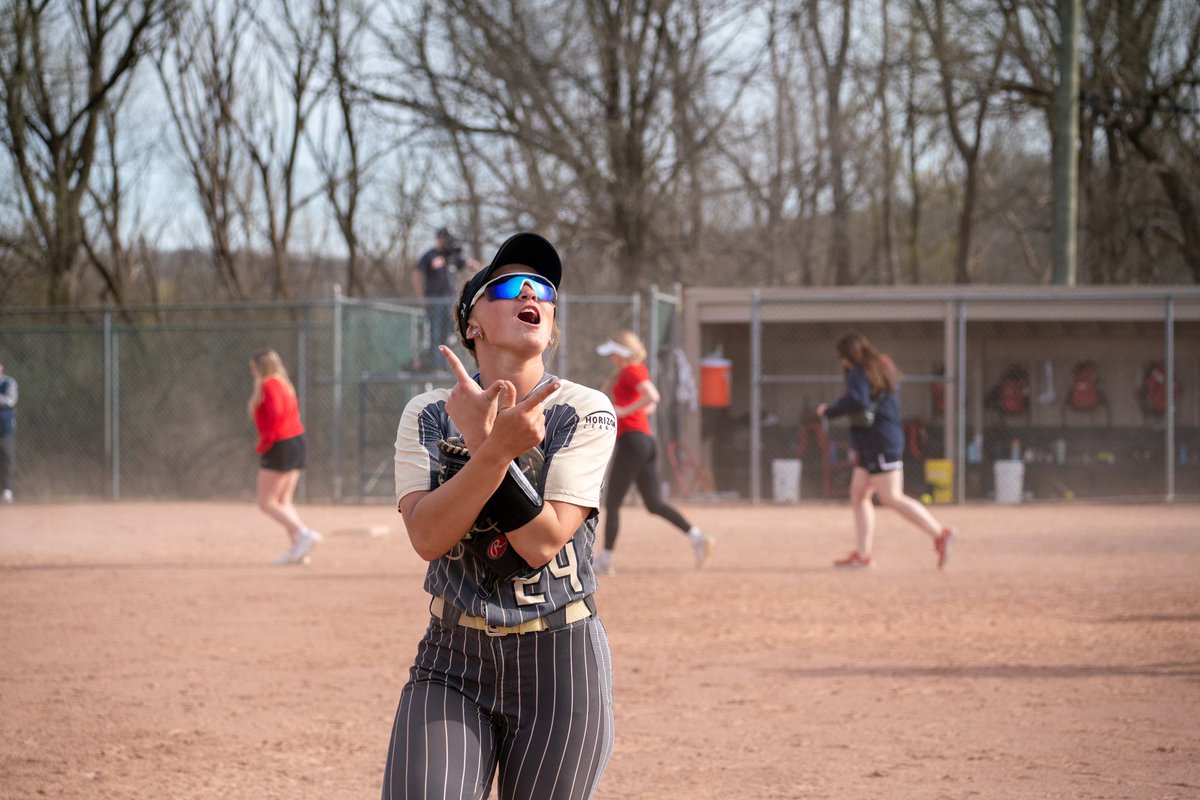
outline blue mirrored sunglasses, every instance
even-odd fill
[[[486,295],[489,300],[505,300],[518,298],[521,294],[525,285],[530,286],[536,299],[544,302],[555,303],[557,294],[553,285],[540,275],[528,273],[515,273],[501,276],[493,279],[478,290],[467,308],[473,307],[480,297]]]

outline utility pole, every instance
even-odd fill
[[[1054,220],[1053,235],[1053,283],[1057,285],[1075,285],[1077,272],[1077,236],[1078,152],[1077,141],[1079,125],[1079,45],[1081,0],[1057,0],[1061,34],[1058,63],[1059,79],[1056,92],[1054,113],[1055,125],[1052,156],[1053,166]]]

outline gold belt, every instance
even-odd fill
[[[549,629],[550,624],[546,617],[539,617],[511,626],[490,626],[484,618],[464,614],[460,614],[457,621],[458,626],[484,631],[490,636],[500,636],[538,632]],[[561,610],[566,612],[563,625],[570,624],[590,617],[592,612],[584,598],[570,602]],[[434,596],[430,605],[431,614],[440,621],[446,609],[445,599]]]

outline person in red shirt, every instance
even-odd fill
[[[250,369],[254,379],[254,390],[248,404],[248,411],[258,430],[259,438],[255,449],[261,458],[257,481],[257,499],[259,508],[268,516],[284,526],[292,545],[275,563],[282,566],[307,562],[309,552],[322,537],[303,523],[293,503],[293,496],[305,464],[306,450],[296,393],[280,357],[273,349],[263,349],[255,352],[250,359]]]
[[[617,417],[617,438],[611,465],[605,500],[604,548],[596,556],[594,567],[598,574],[611,575],[614,571],[614,550],[619,531],[619,512],[628,490],[635,482],[647,510],[671,523],[688,536],[693,550],[696,568],[704,567],[711,555],[715,540],[688,521],[677,509],[664,501],[660,493],[660,481],[656,465],[657,449],[649,418],[661,398],[644,363],[647,350],[633,331],[624,330],[597,347],[597,354],[609,357],[615,370],[607,385]]]

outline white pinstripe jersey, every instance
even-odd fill
[[[564,501],[592,509],[581,526],[550,563],[532,577],[503,583],[496,580],[475,557],[464,556],[458,547],[429,564],[424,589],[471,615],[485,618],[492,625],[509,626],[544,615],[572,601],[592,594],[597,589],[591,559],[603,480],[615,442],[616,419],[610,399],[604,393],[563,379],[559,390],[545,401],[546,435],[540,446],[544,454],[543,499]],[[450,388],[439,388],[417,395],[407,405],[398,426],[395,448],[395,485],[397,502],[414,491],[429,491],[437,487],[438,441],[458,432],[444,410]]]

